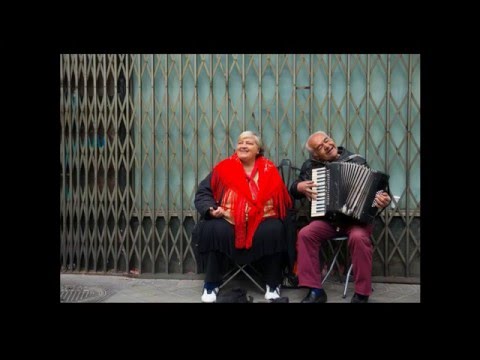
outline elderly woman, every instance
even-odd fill
[[[280,298],[280,284],[282,276],[282,256],[286,249],[284,227],[282,222],[292,204],[291,199],[274,163],[263,156],[263,146],[259,137],[252,131],[241,132],[238,138],[235,154],[217,164],[209,175],[200,183],[195,198],[195,207],[205,221],[195,230],[194,243],[196,247],[199,270],[206,273],[203,292],[201,300],[208,303],[215,302],[219,289],[223,272],[221,268],[226,255],[241,264],[261,260],[264,279],[266,283],[265,299],[272,300]]]

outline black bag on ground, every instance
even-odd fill
[[[270,303],[289,303],[289,298],[287,297],[279,297],[279,298],[271,300],[270,299]]]
[[[247,300],[247,292],[245,289],[239,288],[233,288],[231,289],[225,290],[220,292],[217,296],[216,303],[253,303],[253,299],[250,295]]]

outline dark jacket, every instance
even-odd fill
[[[300,199],[306,196],[302,193],[298,192],[297,188],[297,184],[302,181],[311,180],[312,169],[317,168],[325,167],[325,162],[324,162],[310,158],[304,162],[300,171],[299,178],[293,182],[290,188],[290,194],[296,199]],[[351,162],[367,166],[368,168],[368,165],[365,158],[358,154],[355,154],[347,150],[343,147],[339,146],[338,148],[338,152],[340,155],[339,159],[335,160],[335,162]],[[333,224],[341,226],[342,225],[347,225],[355,222],[350,217],[340,216],[343,214],[335,214],[337,215],[330,214],[325,220],[329,220]]]
[[[297,184],[302,181],[311,180],[312,169],[325,167],[325,162],[313,159],[310,158],[303,163],[299,176],[297,180],[293,182],[290,188],[290,194],[296,199],[300,199],[306,196],[302,193],[298,192],[297,188]],[[338,148],[338,152],[341,156],[334,162],[351,162],[363,165],[368,166],[367,162],[361,155],[353,153],[340,146]]]
[[[197,272],[200,273],[205,272],[206,266],[206,258],[199,253],[199,236],[206,220],[212,219],[209,210],[210,206],[216,208],[217,204],[214,198],[212,189],[210,185],[212,173],[209,173],[200,183],[197,191],[195,195],[194,204],[200,215],[200,220],[194,227],[192,233],[192,241],[194,254],[197,264]]]
[[[209,173],[200,183],[197,191],[195,195],[194,204],[202,219],[212,219],[209,212],[209,208],[212,207],[217,208],[217,203],[213,196],[213,192],[210,185],[211,181],[212,173]]]

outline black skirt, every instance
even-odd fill
[[[254,235],[251,249],[236,249],[234,245],[234,226],[224,219],[214,219],[203,221],[199,223],[192,240],[196,249],[198,272],[203,272],[206,262],[207,256],[210,251],[218,251],[223,253],[235,261],[240,264],[251,263],[258,260],[267,255],[286,252],[286,245],[284,224],[280,219],[272,218],[267,218],[260,223]]]

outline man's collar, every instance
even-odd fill
[[[324,165],[330,163],[330,161],[324,161],[313,158],[310,154],[310,160]],[[336,148],[339,156],[337,160],[339,160],[344,152],[345,148],[340,146]]]

